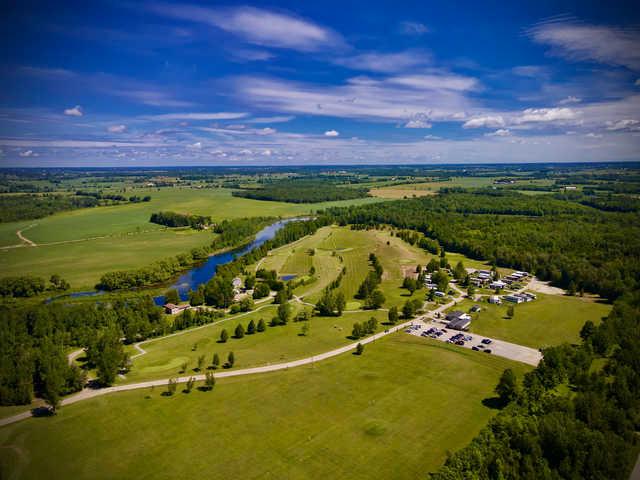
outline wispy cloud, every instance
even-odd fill
[[[160,121],[167,120],[171,121],[178,120],[208,121],[223,120],[230,120],[243,118],[248,116],[248,113],[238,112],[183,112],[179,113],[173,113],[154,115],[144,116],[143,119]]]
[[[431,63],[431,56],[427,52],[415,50],[388,53],[380,52],[373,52],[363,53],[347,57],[334,59],[334,63],[355,70],[388,73],[403,71],[420,66],[424,66]]]
[[[257,117],[246,120],[246,123],[254,123],[258,124],[271,123],[283,123],[288,122],[294,119],[294,116],[271,116],[269,117]]]
[[[163,3],[154,3],[147,6],[148,10],[158,15],[191,22],[210,25],[233,34],[249,43],[269,47],[290,49],[300,51],[316,51],[323,48],[341,46],[344,42],[339,34],[328,28],[302,18],[290,14],[252,7],[210,8],[193,5],[174,5]]]
[[[551,53],[576,61],[593,61],[610,65],[623,66],[636,71],[640,70],[640,31],[636,28],[623,28],[582,23],[572,19],[561,18],[540,23],[531,28],[528,32],[529,36],[539,43],[548,45],[552,48]]]
[[[126,125],[122,124],[118,124],[120,125],[112,125],[107,128],[107,131],[111,133],[121,133],[125,132],[127,128]]]
[[[409,21],[405,21],[400,23],[399,28],[400,32],[407,35],[418,36],[424,35],[429,32],[429,28],[424,24],[419,22]]]

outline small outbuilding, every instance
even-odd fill
[[[166,314],[168,314],[175,315],[188,308],[188,305],[177,305],[170,303],[166,303],[163,307]]]

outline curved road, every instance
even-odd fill
[[[381,332],[339,348],[313,356],[293,361],[263,366],[234,370],[225,370],[215,374],[215,378],[222,378],[246,375],[259,374],[288,369],[310,364],[340,355],[355,349],[358,343],[367,344],[385,336],[403,329],[415,322],[421,322],[434,317],[436,313],[441,313],[458,303],[463,298],[455,299],[439,307],[416,318],[391,327]],[[124,385],[120,385],[98,389],[86,388],[75,394],[65,398],[61,402],[61,406],[69,405],[74,403],[110,393],[167,385],[169,378]],[[0,426],[11,424],[32,416],[32,411],[30,410],[0,420]],[[184,383],[193,377],[197,382],[206,379],[204,374],[189,376],[174,378],[178,383]],[[159,337],[145,342],[134,344],[142,356],[146,352],[138,345],[167,337]],[[83,351],[79,350],[69,354],[70,360]],[[177,335],[193,330],[189,329],[171,335]],[[202,328],[213,324],[208,324],[197,328]],[[453,288],[459,291],[458,287]]]

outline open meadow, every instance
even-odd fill
[[[493,397],[493,389],[504,368],[512,368],[521,377],[528,366],[399,333],[367,346],[363,356],[347,354],[310,366],[263,375],[222,379],[211,392],[176,393],[173,397],[162,397],[162,389],[147,389],[109,395],[63,408],[54,418],[34,418],[0,429],[0,471],[9,479],[60,478],[88,479],[241,478],[371,478],[410,479],[423,477],[443,464],[447,453],[465,446],[496,412],[482,402]]]
[[[145,266],[154,261],[188,251],[192,248],[210,244],[213,238],[210,232],[171,230],[149,222],[150,213],[166,210],[190,214],[209,215],[216,221],[231,218],[260,216],[287,217],[306,214],[328,206],[357,204],[380,200],[371,198],[313,204],[298,204],[252,200],[231,196],[231,189],[164,188],[156,191],[147,189],[129,190],[130,194],[150,194],[152,198],[150,202],[74,210],[35,220],[0,224],[0,247],[6,247],[22,243],[15,232],[23,229],[25,237],[35,243],[37,247],[0,248],[0,269],[3,276],[17,275],[24,272],[46,278],[55,273],[68,280],[74,290],[92,288],[103,273],[120,269],[131,269]]]
[[[578,297],[538,294],[534,301],[516,305],[506,302],[501,305],[494,305],[486,302],[486,296],[482,302],[473,302],[467,298],[452,309],[468,312],[472,305],[477,304],[481,305],[481,311],[472,315],[471,331],[484,335],[511,342],[535,348],[560,344],[564,342],[576,343],[580,341],[579,333],[585,322],[590,320],[597,324],[608,315],[612,305],[595,301],[591,298],[586,299]],[[507,311],[509,305],[514,305],[515,314],[513,318],[508,318]]]

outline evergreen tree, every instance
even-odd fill
[[[362,355],[362,354],[364,350],[364,345],[363,345],[360,343],[358,343],[355,351],[356,355]]]
[[[286,325],[290,319],[291,313],[291,308],[287,301],[286,301],[278,306],[277,312],[278,320],[280,325]]]
[[[197,371],[201,371],[203,369],[205,362],[205,357],[204,355],[200,355],[197,360]]]
[[[226,343],[228,339],[228,333],[226,329],[224,329],[221,331],[220,338],[220,343]]]
[[[499,396],[501,401],[505,405],[516,399],[518,394],[517,383],[517,379],[515,373],[510,369],[506,369],[501,376],[500,380],[495,389],[495,393]]]
[[[220,363],[220,359],[218,353],[214,353],[212,361],[212,365],[213,369],[217,369],[219,367]]]
[[[356,322],[353,326],[351,335],[353,339],[358,339],[362,337],[363,336],[362,327],[360,323]]]
[[[227,362],[228,368],[232,368],[234,365],[235,361],[235,357],[233,352],[229,352]]]
[[[214,374],[211,372],[207,372],[205,375],[204,385],[204,389],[209,391],[212,390],[215,386],[216,380]]]
[[[266,325],[264,321],[264,319],[260,318],[256,330],[258,332],[264,332],[266,329]]]
[[[236,328],[235,329],[235,338],[239,339],[243,338],[245,333],[244,328],[242,325],[243,324],[238,324]]]
[[[248,324],[246,333],[250,335],[255,333],[256,329],[256,326],[254,321],[252,318]]]

